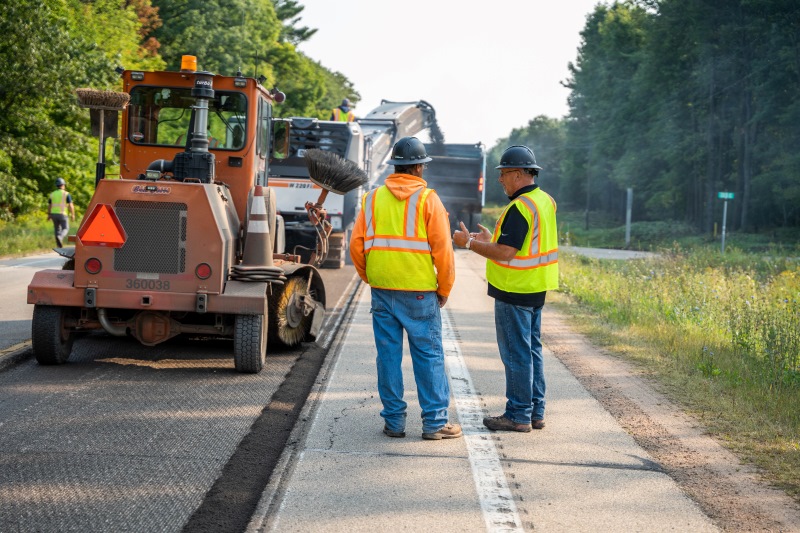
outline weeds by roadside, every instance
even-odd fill
[[[34,216],[21,217],[12,223],[0,221],[0,256],[24,255],[49,250],[55,247],[52,222],[46,220],[46,215],[41,213]],[[77,230],[78,221],[70,222],[69,234],[74,235]]]
[[[563,292],[580,307],[564,306],[567,312],[583,316],[581,322],[594,339],[647,366],[665,385],[675,399],[700,416],[712,432],[750,460],[768,470],[776,481],[796,498],[800,497],[800,388],[800,266],[795,260],[750,255],[736,250],[724,257],[707,251],[686,252],[677,247],[663,253],[660,258],[622,262],[595,260],[563,254],[560,260]]]

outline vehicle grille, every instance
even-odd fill
[[[115,205],[116,212],[127,235],[125,245],[115,250],[114,263],[114,271],[173,274],[184,273],[185,267],[187,220],[187,205],[183,203],[118,200]]]

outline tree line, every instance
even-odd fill
[[[750,231],[768,228],[800,226],[800,81],[800,7],[794,0],[630,0],[598,5],[587,17],[576,61],[569,65],[571,76],[564,83],[570,90],[568,115],[562,119],[534,118],[526,127],[515,130],[489,152],[489,165],[495,164],[503,148],[511,144],[532,145],[542,168],[541,185],[555,194],[562,207],[601,212],[623,220],[626,188],[634,188],[634,217],[638,220],[674,220],[687,222],[701,231],[709,232],[720,215],[722,201],[717,198],[718,192],[733,192],[736,198],[729,204],[728,227]],[[501,189],[491,181],[487,192],[491,200],[504,202]]]
[[[356,102],[360,96],[346,76],[330,70],[297,50],[295,46],[311,37],[317,31],[300,25],[303,8],[297,0],[16,0],[0,3],[0,96],[0,220],[10,220],[41,210],[57,176],[66,179],[77,206],[86,206],[93,190],[98,141],[89,135],[89,113],[78,106],[75,88],[122,89],[115,67],[137,70],[179,69],[182,54],[197,55],[199,68],[223,75],[265,76],[264,86],[276,86],[287,94],[287,100],[274,111],[280,116],[309,116],[327,119],[331,111],[345,96]]]

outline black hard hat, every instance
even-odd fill
[[[536,164],[535,156],[532,150],[526,146],[520,145],[516,145],[508,148],[502,153],[500,163],[495,169],[509,168],[529,168],[537,170],[541,170],[541,167]]]
[[[60,177],[56,179],[55,183],[56,187],[58,187],[66,185],[66,183],[64,179]]]
[[[393,147],[391,158],[387,164],[405,166],[426,163],[432,161],[432,158],[427,155],[425,148],[422,142],[415,137],[403,137]]]
[[[341,106],[347,106],[347,107],[351,106],[350,100],[348,98],[344,98],[342,101]]]

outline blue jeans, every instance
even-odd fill
[[[495,300],[495,323],[499,350],[505,369],[507,402],[504,416],[516,423],[530,424],[532,419],[539,420],[544,418],[545,402],[545,386],[544,371],[540,333],[542,307],[537,308],[518,306]]]
[[[423,433],[436,432],[447,424],[450,389],[445,370],[442,336],[442,326],[440,310],[435,292],[419,292],[388,290],[371,288],[372,300],[371,309],[373,320],[373,328],[377,350],[378,391],[383,405],[380,415],[384,418],[386,427],[392,431],[404,431],[407,405],[403,399],[404,389],[401,365],[403,350],[403,331],[407,334],[423,424]]]

